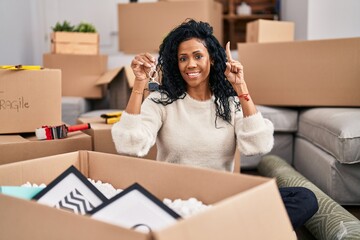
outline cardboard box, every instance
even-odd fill
[[[36,128],[38,128],[44,125],[57,125],[61,124],[61,71],[53,69],[31,70],[0,70],[0,134],[30,132],[34,132]]]
[[[216,36],[220,43],[222,43],[223,34],[222,5],[221,3],[212,1],[174,1],[170,2],[160,1],[162,2],[144,3],[136,3],[118,4],[118,17],[119,39],[119,50],[128,53],[136,53],[147,52],[154,53],[159,51],[159,47],[165,37],[170,31],[188,18],[192,18],[210,23],[213,27],[215,36]]]
[[[126,74],[124,75],[121,70],[129,69],[129,67],[121,67],[109,70],[107,68],[108,55],[82,55],[60,54],[43,54],[43,66],[51,68],[58,68],[62,70],[62,96],[69,96],[89,98],[98,99],[107,96],[109,84],[112,84],[110,89],[112,96],[112,101],[114,105],[110,106],[116,108],[115,104],[120,104],[124,105],[124,101],[128,99],[129,92],[132,87],[134,79],[134,75],[131,75],[133,71],[126,70]],[[128,87],[124,81],[126,77],[128,80]],[[119,93],[119,97],[115,95]]]
[[[91,137],[85,133],[79,132],[70,132],[67,137],[63,139],[45,140],[38,140],[34,133],[29,134],[25,135],[0,135],[0,164],[5,164],[36,158],[81,150],[93,150],[92,147]]]
[[[255,103],[260,105],[281,106],[360,106],[360,50],[360,38],[345,38],[341,39],[315,40],[275,43],[238,43],[238,56],[244,67],[245,78],[251,95]]]
[[[123,189],[136,182],[140,184],[160,199],[186,199],[194,197],[206,204],[212,204],[211,208],[188,218],[180,220],[175,224],[160,231],[155,231],[149,234],[139,232],[92,219],[88,216],[77,215],[73,213],[42,205],[32,201],[20,199],[0,194],[0,208],[1,216],[0,221],[1,235],[3,239],[66,239],[89,240],[102,239],[153,240],[193,240],[206,239],[210,240],[229,239],[266,239],[287,240],[296,238],[291,225],[274,179],[209,170],[116,155],[87,151],[80,151],[0,166],[0,185],[20,185],[26,182],[47,184],[71,165],[77,167],[86,177],[111,184],[118,189]]]
[[[113,142],[111,134],[111,129],[113,125],[114,124],[106,124],[104,119],[99,116],[97,117],[88,117],[78,118],[78,123],[91,123],[92,128],[84,131],[86,133],[91,136],[92,140],[92,147],[94,151],[101,152],[105,153],[118,154],[115,148],[114,142]],[[144,158],[149,159],[156,160],[156,152],[157,154],[156,146],[154,146]]]
[[[91,55],[95,55],[99,54],[99,33],[93,33],[71,32],[51,32],[51,53],[58,54],[78,54]]]
[[[104,85],[97,85],[97,81],[103,73],[104,74],[107,70],[107,63],[108,59],[107,55],[83,55],[61,54],[43,54],[43,63],[44,67],[51,68],[57,68],[62,70],[62,96],[71,96],[89,98],[101,98],[104,94]]]
[[[260,19],[259,20],[248,22],[246,25],[246,42],[255,42],[259,43],[272,42],[279,42],[294,41],[294,35],[295,27],[294,22],[281,21],[277,21]]]

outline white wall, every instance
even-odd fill
[[[51,28],[57,21],[70,20],[74,25],[81,21],[87,21],[94,24],[97,29],[100,33],[100,52],[104,54],[114,55],[118,55],[118,42],[117,33],[118,29],[117,20],[117,4],[129,2],[126,0],[12,0],[0,0],[0,65],[11,65],[15,64],[34,65],[42,65],[42,54],[49,51],[50,42],[49,35]],[[282,20],[291,21],[295,21],[295,39],[300,40],[351,37],[360,37],[360,0],[281,0],[281,14]],[[140,2],[151,2],[157,0],[140,0]]]
[[[0,0],[0,65],[30,64],[34,63],[34,57],[35,53],[33,47],[34,44],[33,39],[33,34],[34,28],[32,18],[33,2],[28,0]]]
[[[281,16],[282,20],[295,22],[295,40],[310,40],[336,38],[360,37],[360,0],[281,0]]]
[[[337,38],[356,37],[360,37],[360,0],[310,0],[309,15],[308,35],[308,39],[318,39]]]
[[[281,0],[281,5],[280,10],[281,20],[286,21],[290,21],[295,23],[295,39],[298,40],[306,40],[308,37],[308,31],[307,33],[308,25],[308,0]]]

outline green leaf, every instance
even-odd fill
[[[55,26],[51,28],[55,32],[72,32],[74,30],[74,26],[72,26],[69,22],[65,21],[63,23],[57,22]]]

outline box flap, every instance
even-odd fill
[[[79,169],[79,152],[70,152],[72,153],[67,153],[56,155],[40,158],[24,161],[14,163],[6,164],[0,166],[0,185],[4,185],[13,186],[25,184],[28,181],[32,183],[41,184],[43,183],[46,184],[50,183],[54,178],[54,176],[58,176],[64,171],[71,165],[73,165]]]
[[[114,80],[118,74],[122,71],[125,71],[125,75],[127,80],[130,87],[131,88],[132,88],[135,80],[135,76],[130,66],[124,66],[126,67],[121,67],[106,71],[96,82],[96,86],[97,85],[109,84],[112,80]]]
[[[87,216],[77,215],[71,212],[61,210],[31,201],[0,195],[0,211],[3,217],[0,218],[0,225],[2,230],[7,230],[1,232],[1,239],[64,239],[95,240],[102,239],[113,240],[125,239],[138,240],[149,240],[149,235],[144,234],[100,221],[96,221]]]
[[[207,239],[234,239],[233,236],[238,236],[238,239],[267,239],[288,240],[295,239],[295,235],[293,232],[292,226],[280,196],[275,180],[270,181],[223,200],[203,212],[194,215],[190,218],[180,221],[175,225],[154,233],[157,240],[163,240],[167,239],[178,240],[186,239],[188,240]],[[220,225],[219,219],[224,219]]]
[[[97,80],[95,84],[97,85],[101,85],[110,83],[119,73],[123,68],[124,67],[119,67],[121,68],[117,68],[110,70],[106,71],[105,73],[101,75],[99,79]]]

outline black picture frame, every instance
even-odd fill
[[[32,198],[32,199],[49,206],[65,209],[72,211],[79,214],[85,215],[94,208],[108,201],[105,195],[102,194],[78,169],[72,165],[50,183],[41,191]],[[66,205],[61,205],[64,203],[64,199],[66,199]],[[70,198],[72,202],[67,202]]]
[[[158,226],[162,225],[164,227],[168,226],[181,218],[181,216],[161,201],[138,183],[135,183],[130,186],[110,199],[106,202],[89,212],[92,218],[113,224],[134,229],[140,231],[147,232],[161,229]],[[129,196],[130,194],[136,192],[137,196]],[[151,215],[153,217],[151,222],[148,217]],[[144,210],[148,212],[137,212],[137,211]],[[134,202],[140,203],[135,206],[134,207]],[[136,215],[125,216],[130,213]],[[129,199],[123,200],[127,195]],[[120,223],[122,221],[129,221],[124,224],[124,222]],[[121,199],[124,203],[120,203]],[[129,207],[132,203],[133,206]]]

